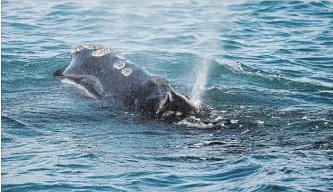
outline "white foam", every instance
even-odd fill
[[[260,120],[257,120],[256,123],[259,124],[264,124],[264,121]]]
[[[217,58],[215,58],[215,61],[221,65],[223,65],[227,67],[229,69],[235,72],[244,72],[243,68],[242,67],[241,63],[237,62],[230,61],[228,60],[224,60]]]
[[[245,134],[251,131],[248,129],[244,131],[240,134]]]
[[[208,128],[212,128],[214,125],[211,123],[207,123],[209,124],[204,123],[199,119],[201,118],[197,118],[193,116],[191,116],[189,117],[184,119],[176,123],[177,125],[181,125],[189,127],[193,127],[205,129]]]
[[[237,124],[239,120],[231,120],[230,122],[233,124]]]

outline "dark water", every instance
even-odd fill
[[[2,117],[2,191],[232,191],[333,191],[333,3],[329,1],[265,1],[259,2],[179,1],[169,2],[129,1],[120,3],[111,1],[75,1],[71,2],[55,1],[2,1],[2,93],[1,97]],[[231,124],[216,128],[205,128],[199,123],[194,123],[195,127],[187,127],[189,122],[171,124],[145,118],[121,107],[115,103],[108,103],[88,97],[82,90],[52,77],[52,72],[69,62],[71,48],[80,43],[96,43],[115,48],[128,57],[131,61],[146,66],[152,73],[166,77],[177,90],[189,94],[195,82],[193,70],[208,54],[212,63],[204,98],[205,103],[214,109],[214,118],[231,118]]]

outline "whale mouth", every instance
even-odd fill
[[[170,92],[166,92],[165,94],[164,92],[162,99],[159,103],[158,107],[155,113],[157,115],[163,114],[166,110],[167,110],[168,106],[172,100],[172,96]]]
[[[174,120],[183,118],[190,115],[197,114],[198,110],[191,102],[187,97],[179,93],[172,91],[169,92],[165,92],[162,94],[149,97],[144,103],[145,104],[141,106],[142,111],[149,114],[154,117],[157,118],[161,118],[165,120],[169,120],[173,121]]]
[[[192,115],[198,112],[198,108],[185,96],[176,92],[168,92],[163,95],[164,99],[160,103],[157,112],[156,110],[156,115],[165,119],[170,119],[181,118],[185,117],[189,115]]]

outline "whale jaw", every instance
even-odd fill
[[[194,106],[190,100],[182,94],[173,91],[171,92],[166,92],[161,95],[155,96],[147,99],[141,107],[141,111],[155,118],[160,118],[166,120],[175,120],[184,118],[184,117],[192,115],[198,113],[198,108]]]
[[[164,111],[161,118],[168,119],[172,118],[170,119],[177,118],[175,119],[182,118],[198,113],[199,109],[185,96],[179,93],[175,92],[171,92],[169,95],[169,101],[166,105],[164,109]]]

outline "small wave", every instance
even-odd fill
[[[237,62],[230,61],[228,60],[224,60],[216,58],[215,59],[215,66],[216,64],[220,66],[227,67],[225,68],[233,72],[244,72],[246,71],[242,68],[249,69],[248,67],[241,63]]]
[[[79,7],[75,4],[70,2],[67,3],[62,3],[56,4],[51,7],[51,9],[60,10],[70,10],[70,11]]]
[[[248,47],[248,45],[235,41],[231,40],[223,40],[223,46],[224,50],[233,50],[240,49],[246,47]]]
[[[251,187],[250,191],[298,191],[295,189],[287,186],[272,184],[260,184],[254,187]]]
[[[150,39],[147,39],[151,42],[149,43],[156,44],[172,44],[172,45],[176,44],[180,45],[191,44],[195,43],[197,41],[197,37],[195,35],[191,34],[184,34],[182,35],[175,35],[159,37],[155,37]]]
[[[285,77],[281,74],[276,74],[259,69],[259,70],[238,62],[234,62],[226,60],[223,60],[216,58],[213,63],[211,68],[211,72],[212,78],[217,77],[221,77],[221,75],[234,76],[242,80],[246,79],[255,83],[258,83],[258,85],[272,89],[277,89],[294,90],[292,91],[298,90],[302,91],[315,92],[325,90],[329,90],[333,88],[329,83],[322,83],[314,79],[296,78],[292,79],[292,78]]]
[[[332,150],[333,148],[333,135],[331,135],[324,139],[313,142],[314,143],[307,144],[296,150]]]
[[[57,164],[54,166],[59,167],[64,169],[68,168],[69,169],[87,169],[91,167],[91,165],[77,164]]]
[[[19,30],[34,30],[39,27],[36,25],[21,23],[12,23],[14,22],[10,23],[4,22],[1,24],[6,26],[7,25],[11,27],[15,28]]]
[[[196,156],[166,156],[162,157],[155,158],[153,159],[157,160],[164,162],[166,161],[173,162],[203,162],[208,161],[208,162],[212,161],[213,162],[218,162],[226,160],[223,158],[218,157],[214,157]]]
[[[260,165],[254,164],[247,164],[249,165],[239,166],[238,164],[237,168],[233,168],[229,170],[224,170],[226,171],[220,172],[220,171],[214,174],[204,175],[203,178],[208,181],[215,181],[237,180],[248,177],[258,172],[261,167]]]
[[[19,128],[20,127],[27,127],[27,125],[23,122],[19,121],[21,120],[16,120],[16,119],[1,115],[1,117],[2,121],[13,124],[15,124],[15,127]]]
[[[65,182],[64,181],[62,182],[58,182],[57,184],[39,183],[29,183],[9,184],[2,184],[2,189],[5,191],[69,191],[77,191],[75,190],[84,191],[88,190],[97,191],[125,191],[120,188],[114,185],[98,185],[100,186],[93,185],[83,184],[85,183],[77,184]]]
[[[207,147],[218,146],[222,146],[226,148],[229,147],[233,147],[238,146],[241,144],[237,141],[221,140],[206,140],[208,141],[203,141],[201,142],[188,145],[189,148],[194,148]]]
[[[5,140],[9,141],[13,140],[18,137],[18,138],[22,138],[37,137],[42,135],[44,134],[40,131],[29,126],[24,122],[18,119],[2,115],[1,117],[2,127],[2,135],[3,135]]]

